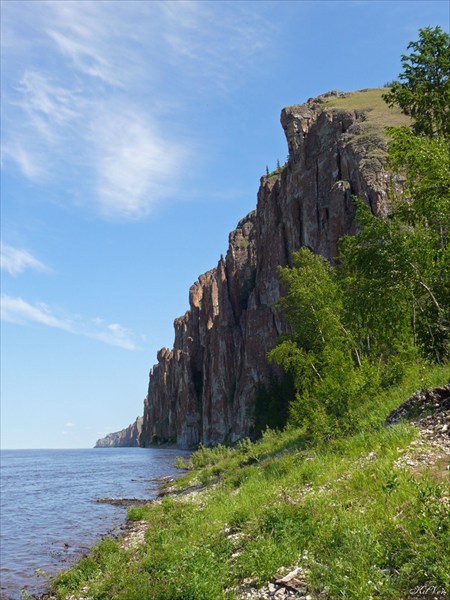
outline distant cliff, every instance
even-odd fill
[[[140,446],[140,439],[143,421],[143,417],[139,416],[136,421],[121,431],[109,434],[105,437],[98,440],[95,445],[95,448],[115,447],[136,447]]]

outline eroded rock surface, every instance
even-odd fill
[[[383,138],[372,131],[363,112],[326,108],[327,96],[340,94],[333,92],[303,104],[283,109],[281,119],[289,148],[289,159],[286,165],[274,174],[261,178],[256,210],[245,217],[230,235],[228,251],[215,268],[201,276],[191,288],[189,295],[190,308],[185,315],[175,320],[175,339],[173,348],[158,351],[157,363],[151,371],[141,439],[141,445],[170,441],[186,449],[201,442],[206,445],[235,440],[251,433],[254,421],[255,394],[259,384],[266,385],[280,374],[265,361],[267,353],[283,330],[283,321],[274,305],[280,295],[277,266],[289,264],[292,252],[304,245],[331,260],[337,255],[338,240],[342,235],[355,233],[353,194],[359,197],[370,206],[374,214],[383,213],[387,202],[388,177],[384,169],[386,146]]]

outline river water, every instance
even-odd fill
[[[157,478],[180,473],[173,466],[176,456],[187,454],[170,449],[107,448],[75,450],[2,450],[1,455],[1,487],[0,546],[1,570],[0,599],[15,600],[21,597],[20,591],[24,589],[31,594],[42,593],[46,587],[46,578],[36,573],[36,569],[53,574],[68,567],[102,537],[125,523],[127,508],[95,502],[101,498],[153,498],[158,488]]]

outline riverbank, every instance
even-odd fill
[[[0,517],[1,543],[0,598],[11,600],[22,600],[21,589],[32,595],[43,593],[48,586],[43,573],[55,574],[77,562],[103,537],[115,532],[125,522],[130,499],[145,500],[156,497],[163,476],[179,477],[180,471],[172,467],[180,451],[164,449],[116,448],[101,450],[85,449],[33,450],[1,450],[1,486],[2,508]]]
[[[450,453],[448,408],[422,402],[423,413],[405,415],[409,420],[385,426],[386,417],[417,390],[446,384],[450,378],[450,366],[413,369],[403,384],[363,400],[352,431],[337,439],[306,443],[302,430],[268,431],[256,445],[244,440],[234,448],[201,449],[190,458],[188,472],[181,478],[165,484],[157,499],[147,505],[131,507],[128,512],[129,523],[120,539],[103,539],[90,554],[54,581],[50,600],[175,598],[212,600],[222,598],[351,598],[361,600],[372,598],[417,598],[420,590],[428,590],[426,597],[450,597],[449,471]]]
[[[152,479],[151,484],[158,487],[159,491],[151,498],[98,498],[94,500],[98,504],[103,504],[130,509],[131,507],[150,506],[161,503],[163,497],[171,493],[170,488],[177,480],[183,476],[182,468],[176,473],[169,476],[159,476]],[[149,527],[149,523],[145,521],[134,521],[127,517],[123,522],[109,531],[103,538],[103,540],[109,539],[118,541],[123,549],[129,550],[144,543],[145,534]],[[35,595],[30,595],[23,589],[23,598],[30,600],[58,600],[59,596],[48,590],[42,593]],[[92,548],[79,557],[80,561],[92,555],[93,550]],[[84,596],[75,596],[71,595],[67,600],[85,600]],[[57,579],[59,575],[47,576],[50,582]],[[8,600],[6,597],[0,596],[1,600]],[[85,587],[84,592],[87,592],[89,588]],[[185,455],[189,454],[185,451]]]

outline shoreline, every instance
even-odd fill
[[[38,600],[57,600],[57,589],[66,600],[86,600],[90,597],[109,597],[110,579],[115,577],[123,597],[152,597],[138,594],[152,584],[157,598],[167,597],[167,589],[176,590],[179,597],[220,598],[222,593],[240,600],[269,600],[273,598],[333,598],[367,580],[371,596],[383,584],[388,597],[412,597],[413,591],[428,586],[445,598],[449,590],[446,583],[448,552],[443,525],[449,505],[448,471],[450,456],[450,386],[441,383],[442,377],[432,386],[411,394],[415,380],[386,394],[376,414],[376,423],[364,421],[364,438],[357,432],[325,444],[319,440],[314,446],[305,446],[298,430],[271,431],[252,446],[243,444],[233,449],[209,450],[192,462],[197,465],[179,482],[185,471],[160,479],[157,495],[148,502],[149,509],[136,510],[117,533],[115,543],[102,549],[95,578],[88,571],[72,580],[73,572],[54,589],[40,596]],[[427,566],[430,533],[437,544],[436,562],[438,569],[432,581],[425,580],[421,572],[411,580],[411,567],[418,559]],[[382,556],[391,556],[391,539],[382,534],[394,523],[400,523],[395,545],[404,550],[390,569]],[[148,552],[157,557],[162,566],[151,571],[142,570]],[[327,554],[323,545],[331,536],[342,535],[340,543]],[[107,558],[116,556],[118,550],[123,559],[118,570],[115,562],[108,564]],[[373,543],[381,545],[384,554],[373,555]],[[355,564],[359,567],[350,580],[347,574]],[[428,530],[423,531],[423,515],[428,516]],[[364,544],[355,544],[362,530]],[[373,572],[377,575],[377,583],[367,579]],[[267,558],[268,543],[275,552]],[[399,405],[399,396],[409,398]],[[303,530],[297,526],[302,523],[309,525]],[[362,551],[364,562],[358,563]]]
[[[92,553],[94,547],[103,539],[113,539],[118,540],[122,539],[122,547],[127,549],[135,544],[142,543],[146,531],[150,524],[146,522],[128,520],[128,512],[123,521],[112,528],[104,534],[100,535],[98,540],[91,546],[80,553],[75,560],[57,572],[48,575],[50,580],[57,577],[61,573],[72,568],[79,561],[88,556]],[[180,469],[180,472],[172,475],[156,477],[148,481],[158,486],[155,496],[151,498],[99,498],[94,500],[95,503],[102,504],[107,504],[118,507],[129,508],[132,506],[140,506],[156,504],[161,502],[163,497],[172,494],[176,495],[177,491],[165,491],[165,487],[177,479],[183,476],[187,469]],[[24,590],[30,600],[58,600],[51,590],[52,583],[48,582],[44,591],[31,594],[24,588],[18,591],[20,596]],[[12,597],[1,594],[0,600],[11,600]],[[83,600],[83,597],[71,596],[68,600]]]

